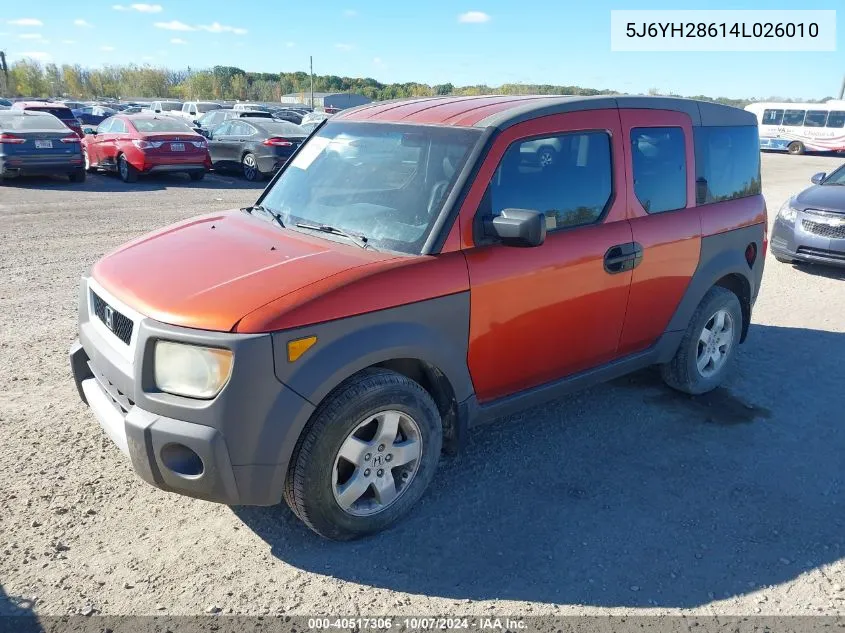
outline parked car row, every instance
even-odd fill
[[[172,101],[154,102],[150,108],[134,113],[131,107],[119,113],[98,105],[75,110],[86,116],[84,126],[65,103],[36,101],[18,101],[7,110],[8,115],[0,124],[0,179],[30,174],[67,174],[74,182],[83,181],[87,172],[105,171],[116,173],[124,182],[135,182],[139,176],[165,172],[187,173],[192,180],[201,180],[209,169],[241,173],[248,181],[258,181],[274,174],[290,157],[302,143],[316,124],[329,116],[322,113],[301,113],[312,121],[307,129],[292,122],[275,118],[274,113],[263,110],[217,108],[213,102],[187,102],[178,110]],[[31,138],[15,135],[18,129],[29,129]],[[204,110],[197,124],[190,122],[191,115]],[[24,116],[41,116],[24,126]]]

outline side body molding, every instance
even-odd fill
[[[446,376],[453,388],[457,402],[462,402],[472,395],[473,387],[467,364],[467,351],[469,332],[469,291],[449,295],[364,314],[274,333],[273,342],[276,375],[281,382],[316,406],[343,380],[365,368],[384,361],[407,358],[420,360],[435,366]],[[317,343],[292,364],[287,358],[287,345],[289,341],[316,335]]]

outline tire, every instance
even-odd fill
[[[83,183],[86,181],[86,177],[87,173],[83,168],[79,170],[68,174],[69,179],[71,183]]]
[[[137,171],[127,160],[124,155],[120,155],[118,159],[118,173],[121,179],[122,180],[127,183],[133,183],[137,181],[138,175]]]
[[[695,395],[706,393],[718,387],[723,381],[730,369],[742,331],[742,314],[740,304],[736,295],[727,289],[718,286],[710,289],[701,302],[692,317],[674,357],[669,363],[661,366],[661,372],[664,382],[672,388],[685,393]],[[713,347],[708,347],[708,343],[704,342],[706,326],[710,331],[723,332],[715,338],[708,337],[712,342]],[[719,315],[722,315],[722,328],[718,326]],[[700,363],[706,360],[703,369]],[[718,351],[719,360],[714,356]],[[728,343],[720,345],[725,339]]]
[[[259,181],[263,179],[263,174],[260,172],[255,155],[251,153],[246,153],[242,159],[242,172],[246,180],[253,182]]]
[[[803,143],[799,141],[792,141],[787,147],[787,152],[792,155],[801,155],[805,153],[805,147]]]
[[[334,540],[348,540],[379,532],[395,522],[419,500],[434,476],[442,447],[441,418],[432,398],[419,384],[400,374],[386,369],[367,369],[341,383],[320,405],[303,431],[294,450],[286,480],[284,496],[292,511],[310,528],[323,537]],[[400,430],[392,439],[379,441],[378,436],[386,425]],[[361,483],[356,492],[345,498],[341,493],[354,480]],[[353,451],[355,464],[341,456],[341,448],[350,446]],[[398,421],[392,427],[387,420]]]
[[[201,172],[189,172],[189,176],[192,181],[199,181],[203,180],[205,176],[205,172]]]
[[[84,170],[90,173],[93,173],[97,171],[97,168],[91,165],[89,157],[87,150],[83,147],[82,151],[84,167]]]
[[[556,151],[551,147],[542,147],[538,150],[537,157],[537,161],[540,166],[544,168],[550,166],[554,164],[556,160]]]

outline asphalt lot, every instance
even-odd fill
[[[78,279],[97,258],[133,236],[201,212],[242,206],[253,201],[260,188],[234,178],[212,175],[198,184],[178,176],[162,176],[129,185],[100,174],[80,186],[43,178],[0,187],[0,586],[0,615],[19,607],[42,614],[193,614],[217,606],[223,613],[508,615],[692,612],[702,614],[845,614],[845,392],[841,373],[845,356],[845,270],[782,265],[769,257],[750,332],[728,387],[695,399],[665,389],[652,371],[642,372],[475,430],[466,453],[443,459],[436,480],[414,513],[394,529],[368,540],[344,544],[324,542],[300,524],[286,508],[231,508],[163,493],[141,482],[77,397],[65,355],[75,335]],[[845,158],[763,155],[763,180],[770,216],[817,171],[832,171]]]

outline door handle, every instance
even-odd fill
[[[631,242],[613,246],[609,248],[604,257],[604,269],[609,274],[616,274],[630,270],[632,270],[639,265],[643,257],[643,248],[639,243]]]

